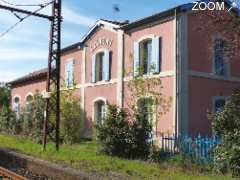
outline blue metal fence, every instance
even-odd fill
[[[213,150],[215,146],[219,143],[219,139],[218,138],[214,136],[210,137],[204,137],[200,135],[199,135],[195,137],[186,136],[166,135],[162,135],[161,140],[161,147],[163,151],[168,153],[171,155],[178,153],[180,153],[189,157],[194,161],[195,161],[199,163],[209,162],[207,163],[212,162],[213,158]]]

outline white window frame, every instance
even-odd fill
[[[97,98],[93,100],[92,107],[92,118],[93,122],[98,123],[97,117],[97,113],[96,110],[97,110],[96,106],[98,102],[102,101],[104,103],[105,107],[105,116],[107,113],[107,102],[106,98],[102,97],[97,97]]]
[[[110,64],[111,66],[110,62],[111,64],[110,60],[111,62],[111,50],[106,48],[100,48],[102,49],[98,49],[93,55],[95,57],[94,62],[95,60],[95,66],[94,68],[95,72],[93,73],[92,71],[91,75],[91,76],[95,75],[95,77],[94,78],[92,76],[92,83],[100,83],[106,81],[110,81],[111,79],[111,69]],[[99,53],[103,53],[104,54],[103,59],[102,74],[102,80],[97,81],[96,76],[96,63],[97,65],[96,60],[97,56]],[[105,60],[105,54],[106,56],[105,52],[108,52],[109,53],[108,66],[109,64],[108,71],[109,79],[106,79],[106,74],[103,74],[107,72],[104,72],[104,71],[106,63]],[[91,68],[91,72],[92,70],[93,72],[93,68]],[[93,78],[94,80],[94,82],[93,82]]]
[[[64,77],[65,76],[64,80],[66,88],[72,88],[74,85],[74,70],[75,60],[72,58],[68,59],[65,63],[64,70],[65,75],[64,73]],[[65,70],[66,66],[67,65],[70,63],[72,63],[72,82],[70,82],[69,77],[66,83],[66,78],[67,74],[66,73],[66,68]]]
[[[21,96],[20,95],[16,95],[13,97],[12,104],[12,109],[16,114],[16,118],[19,119],[20,117],[21,105],[20,101],[21,103]],[[18,105],[18,109],[19,110],[15,111],[15,107],[14,106],[16,105],[15,100],[17,97],[19,100]]]
[[[150,70],[151,66],[151,62],[153,54],[152,55],[153,42],[153,38],[146,38],[144,39],[138,43],[139,55],[139,67],[141,70],[142,65],[144,69],[144,65],[141,64],[143,60],[141,57],[141,53],[144,53],[140,51],[145,49],[142,49],[141,44],[142,46],[144,42],[145,43],[149,41],[151,41],[151,53],[150,51],[151,55],[151,59],[147,59],[147,71],[146,73],[142,72],[143,74],[141,75],[147,75],[151,74],[151,68]]]
[[[104,81],[104,59],[105,53],[104,55],[104,50],[100,51],[99,51],[95,53],[95,82],[99,82]],[[101,72],[102,76],[101,74],[102,77],[101,80],[97,80],[97,59],[99,54],[103,54],[102,61],[102,67]]]
[[[139,103],[138,105],[139,101],[142,99],[151,98],[153,99],[153,111],[152,128],[153,140],[156,140],[157,136],[157,110],[156,101],[156,97],[155,97],[152,95],[145,95],[147,96],[142,96],[137,99],[135,103],[137,108],[138,109],[139,109],[139,105],[138,107]]]
[[[31,96],[33,100],[34,98],[34,94],[30,92],[25,96],[25,109],[26,109],[30,102],[27,101],[27,99],[30,95]],[[31,113],[27,111],[26,111],[25,113]]]
[[[136,67],[135,62],[135,58],[136,58],[134,54],[135,54],[134,49],[133,50],[133,71],[134,71],[133,75],[136,76],[140,75],[139,72],[139,71],[140,70],[135,68],[140,68],[140,43],[144,41],[145,40],[151,39],[152,43],[152,51],[153,53],[151,55],[150,65],[151,67],[151,63],[155,56],[156,50],[155,52],[153,48],[154,44],[154,39],[157,38],[158,38],[160,42],[159,43],[159,48],[158,67],[158,72],[150,71],[152,70],[148,68],[148,72],[146,74],[142,74],[141,76],[151,76],[155,74],[160,74],[161,72],[162,55],[162,37],[159,35],[152,34],[148,34],[148,35],[141,36],[134,44],[138,44],[138,62],[139,63],[138,67]]]

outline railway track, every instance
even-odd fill
[[[0,167],[0,180],[27,180],[27,179],[11,171],[4,168]]]

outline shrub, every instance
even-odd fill
[[[107,115],[102,124],[96,124],[97,133],[97,137],[100,143],[100,151],[105,153],[109,155],[119,156],[119,157],[135,159],[138,158],[147,158],[149,154],[151,144],[148,140],[151,129],[147,122],[144,121],[138,116],[135,121],[131,122],[127,121],[127,113],[125,109],[121,109],[114,105],[109,105]]]
[[[9,109],[5,106],[3,106],[0,110],[0,128],[1,132],[6,132],[7,129],[8,131],[9,125],[8,110]]]
[[[224,173],[228,170],[230,169],[234,177],[240,177],[240,110],[239,112],[240,104],[240,90],[235,90],[233,94],[230,98],[228,102],[226,104],[223,111],[217,113],[212,116],[213,122],[213,129],[216,134],[217,135],[221,138],[221,142],[215,149],[215,151],[214,166],[216,170]]]
[[[138,157],[144,158],[145,159],[148,157],[152,143],[150,139],[150,138],[152,131],[152,126],[146,118],[145,118],[140,114],[142,113],[136,113],[135,116],[136,119],[132,122],[131,131],[133,139],[132,150],[133,154],[134,152],[133,156]]]
[[[26,135],[35,141],[35,142],[40,143],[41,141],[41,133],[43,126],[44,117],[45,103],[44,99],[43,99],[41,94],[37,91],[34,95],[34,97],[33,99],[27,107],[26,106],[21,116],[22,118],[23,134]]]
[[[81,117],[82,112],[80,106],[80,99],[74,96],[72,90],[67,91],[61,93],[61,135],[64,143],[72,144],[75,143],[79,142],[81,138],[81,133],[83,125],[83,121]]]
[[[0,108],[0,131],[6,133],[12,134],[16,134],[20,133],[21,129],[20,121],[17,120],[16,117],[15,113],[10,110],[7,106],[2,106],[4,107]]]
[[[0,108],[4,107],[2,106],[8,107],[9,106],[9,102],[10,92],[9,88],[8,88],[4,86],[2,87],[0,87]]]

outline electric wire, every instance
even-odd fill
[[[48,3],[42,6],[36,10],[29,14],[23,17],[24,18],[19,17],[19,21],[14,24],[7,29],[7,30],[0,34],[0,38],[1,38],[3,37],[11,31],[22,22],[26,19],[33,15],[33,14],[38,12],[40,11],[51,4],[53,3],[51,2]]]
[[[25,6],[40,6],[41,7],[49,3],[49,1],[44,2],[40,4],[17,4],[9,2],[5,0],[0,0],[2,2],[8,5],[13,6],[19,7],[23,6],[27,7]]]

